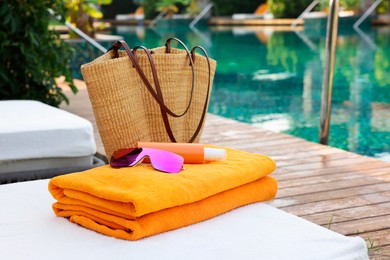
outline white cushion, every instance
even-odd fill
[[[16,101],[0,101],[0,161],[31,159],[42,158],[71,157],[78,157],[91,155],[96,153],[96,145],[94,139],[92,124],[87,120],[63,110],[36,101],[18,100]]]
[[[144,259],[181,259],[219,259],[230,260],[255,259],[280,260],[285,259],[294,260],[317,259],[315,260],[344,259],[368,259],[367,248],[364,240],[359,237],[347,237],[270,206],[263,203],[257,203],[239,208],[219,216],[203,222],[136,241],[126,241],[109,237],[74,224],[64,218],[55,217],[51,207],[54,200],[47,190],[48,180],[37,181],[3,185],[0,189],[0,250],[2,259]]]

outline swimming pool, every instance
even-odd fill
[[[116,27],[112,33],[122,35],[130,46],[143,45],[150,48],[163,45],[167,37],[178,37],[189,46],[202,45],[214,59],[218,62],[209,109],[209,112],[278,132],[287,133],[317,143],[319,139],[319,125],[322,79],[322,65],[324,57],[325,36],[317,32],[305,31],[298,32],[244,27],[202,27],[192,31],[187,27],[175,27],[173,33],[172,28],[157,27],[153,29],[141,27]],[[390,156],[390,28],[379,28],[359,33],[353,30],[343,30],[339,33],[335,72],[329,145],[368,156],[385,157]]]

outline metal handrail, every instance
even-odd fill
[[[360,18],[354,23],[353,27],[354,29],[358,28],[363,21],[370,15],[383,0],[378,0],[374,2]]]
[[[329,0],[329,11],[327,25],[325,63],[324,67],[323,80],[321,101],[320,124],[320,144],[328,144],[329,129],[330,123],[331,111],[332,93],[333,83],[334,69],[334,65],[338,27],[339,0]]]
[[[70,23],[66,21],[65,20],[65,25],[71,30],[77,34],[95,47],[97,48],[104,53],[107,52],[107,49],[101,45],[96,41],[89,36],[83,32],[78,28],[74,26]],[[59,21],[61,21],[61,17],[60,15],[56,15],[54,11],[52,9],[48,8],[47,10],[53,17]]]
[[[354,29],[358,34],[368,45],[372,50],[376,50],[377,48],[377,46],[373,40],[368,36],[367,35],[367,34],[358,27],[354,28]]]
[[[319,2],[319,0],[314,0],[301,14],[297,17],[291,25],[292,27],[296,27],[299,22],[302,18],[302,17],[311,11]]]
[[[149,27],[154,27],[157,22],[163,18],[166,13],[167,12],[163,12],[163,11],[161,12],[150,22]]]
[[[295,28],[293,30],[294,32],[311,50],[316,51],[317,47],[316,46],[305,34],[300,32]]]
[[[207,4],[202,10],[193,20],[190,24],[189,26],[192,28],[207,14],[214,5],[211,1],[210,3]]]

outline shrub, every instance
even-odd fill
[[[274,16],[276,18],[295,18],[299,16],[306,8],[312,1],[313,0],[293,0],[295,1],[287,0],[268,0],[270,11]]]
[[[53,9],[56,13],[65,17],[64,1],[58,0],[33,1],[21,0],[5,0],[0,2],[0,51],[1,60],[0,75],[0,100],[13,99],[29,99],[41,101],[53,106],[57,106],[64,101],[68,103],[68,99],[54,80],[58,77],[65,76],[65,80],[69,85],[74,93],[78,92],[73,83],[71,65],[69,61],[73,52],[69,45],[61,40],[58,32],[48,30],[50,18],[47,8]]]
[[[254,13],[258,6],[261,4],[266,2],[266,0],[261,1],[245,0],[232,0],[228,1],[224,0],[212,0],[215,6],[214,11],[215,15],[224,16],[230,16],[235,13],[250,13],[248,14]]]
[[[132,13],[136,10],[137,6],[136,1],[122,0],[113,0],[111,4],[105,5],[103,5],[100,7],[103,13],[104,20],[105,19],[115,19],[116,14],[123,14]]]
[[[384,14],[389,13],[390,8],[389,8],[390,6],[389,1],[382,1],[382,2],[377,8],[377,13],[380,14]]]
[[[339,1],[340,9],[347,10],[352,10],[357,11],[360,9],[361,1],[362,0],[341,0]],[[327,10],[329,6],[329,0],[320,0],[320,5],[319,3],[320,9],[321,10]],[[386,2],[388,1],[383,1]]]
[[[155,6],[156,0],[144,0],[143,3],[144,10],[144,14],[146,19],[154,19],[158,14],[159,13],[155,10]]]
[[[99,19],[103,18],[103,14],[96,5],[108,5],[112,3],[112,0],[66,0],[66,5],[65,5],[68,10],[68,15],[67,20],[90,37],[95,38],[95,33],[96,35],[95,29],[93,24],[95,19]],[[76,34],[71,32],[70,34],[71,38],[81,38]]]
[[[361,2],[360,0],[340,0],[340,7],[344,8],[346,10],[359,10]]]
[[[191,1],[187,0],[158,0],[155,5],[156,11],[160,12],[164,12],[166,15],[166,17],[171,17],[176,13],[178,13],[180,9],[179,8],[180,5],[185,6],[189,5]]]

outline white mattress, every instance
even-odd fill
[[[93,155],[96,151],[96,145],[94,140],[92,124],[85,119],[60,109],[55,108],[37,101],[18,100],[16,101],[0,101],[0,161],[18,160],[44,158],[79,157]]]
[[[215,218],[193,225],[133,242],[116,239],[95,232],[76,225],[63,218],[56,218],[51,208],[53,200],[47,189],[48,180],[36,181],[4,185],[0,185],[0,250],[2,259],[160,259],[240,259],[278,259],[296,259],[337,260],[368,259],[366,245],[363,239],[359,237],[346,237],[275,208],[263,203],[258,203],[239,208]]]
[[[88,155],[88,156],[56,158],[29,159],[22,160],[6,161],[0,161],[0,178],[2,174],[18,172],[29,171],[34,171],[50,169],[66,167],[72,166],[73,167],[91,167],[93,164],[93,155]]]

